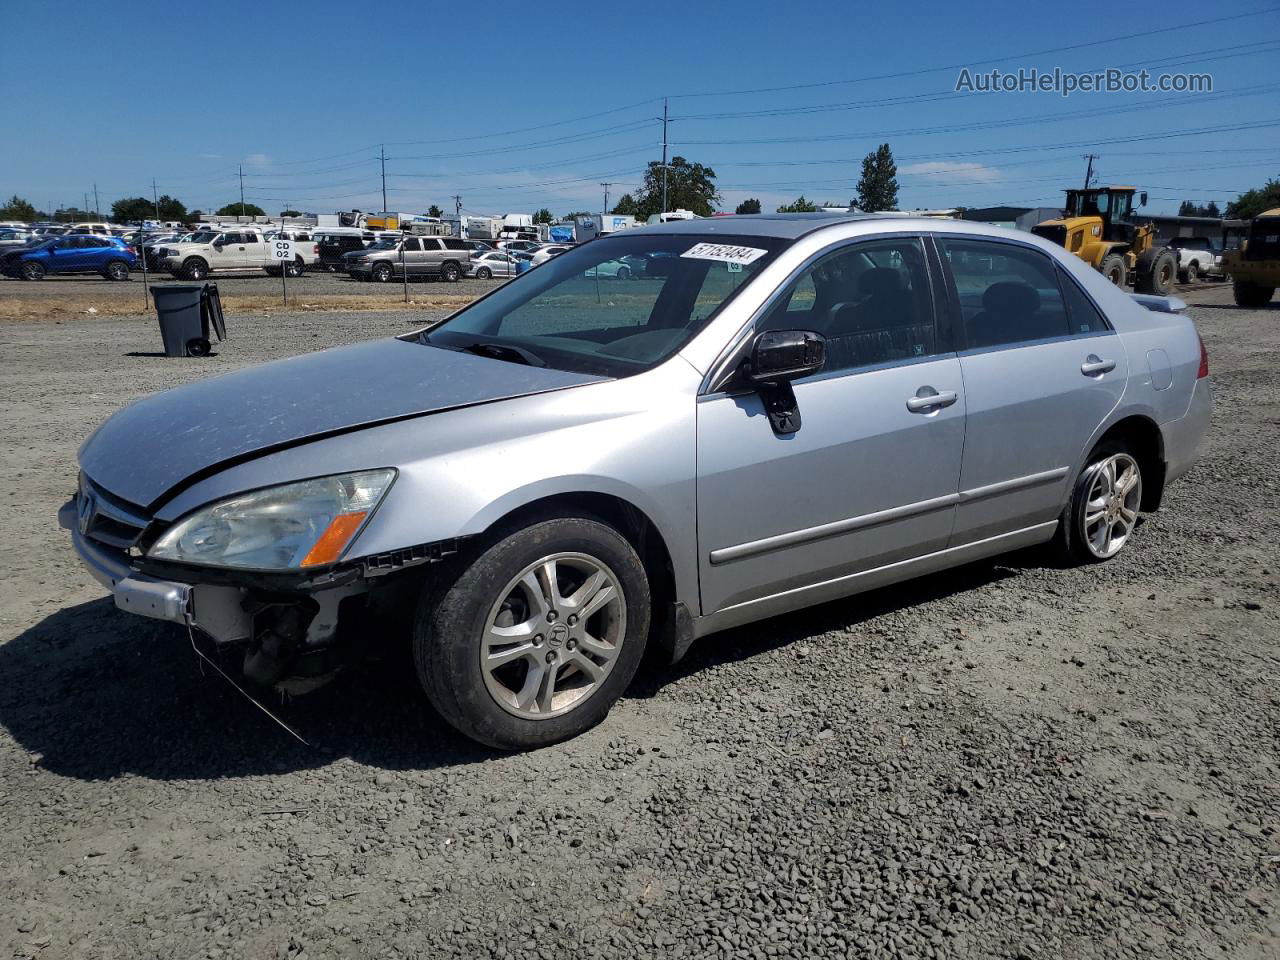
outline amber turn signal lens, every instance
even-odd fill
[[[305,568],[329,564],[335,562],[340,556],[367,516],[367,511],[340,515],[334,518],[328,527],[303,559],[301,566]]]

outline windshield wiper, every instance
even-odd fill
[[[475,342],[459,349],[479,355],[509,362],[514,362],[537,367],[543,367],[547,365],[545,361],[534,353],[524,348],[511,345],[487,342]]]

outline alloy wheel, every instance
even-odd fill
[[[1100,559],[1107,559],[1118,553],[1127,542],[1136,524],[1142,491],[1141,473],[1137,462],[1129,454],[1117,453],[1099,462],[1094,469],[1082,518],[1083,540],[1092,554]]]
[[[537,720],[561,715],[581,705],[599,689],[617,661],[626,633],[626,603],[618,578],[605,563],[586,554],[562,552],[548,556],[526,567],[506,585],[489,611],[479,653],[483,677],[488,692],[504,710],[522,719]]]

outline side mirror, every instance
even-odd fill
[[[825,364],[825,338],[819,333],[803,330],[763,331],[755,337],[751,354],[744,363],[743,374],[760,396],[774,433],[779,436],[793,434],[800,429],[802,421],[792,384],[793,380],[819,372]]]
[[[789,382],[820,371],[825,364],[825,338],[819,333],[802,330],[765,331],[757,335],[744,372],[752,384]]]
[[[1139,206],[1145,206],[1148,201],[1148,194],[1145,190],[1139,194]]]

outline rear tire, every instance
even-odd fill
[[[104,270],[104,277],[110,280],[117,281],[127,281],[130,277],[130,271],[129,266],[125,261],[115,260],[108,263]]]
[[[618,280],[630,280],[632,275],[630,268],[623,266],[624,267],[619,267],[616,276]]]
[[[1183,282],[1188,283],[1194,283],[1198,281],[1199,277],[1199,270],[1197,261],[1191,261],[1186,267],[1183,272]]]
[[[1268,305],[1274,293],[1275,287],[1266,287],[1249,281],[1235,280],[1233,284],[1233,298],[1237,306],[1252,309],[1261,309]]]
[[[1124,287],[1127,279],[1127,269],[1123,256],[1113,253],[1104,257],[1099,267],[1100,272],[1114,285],[1120,287]]]
[[[1165,296],[1172,292],[1174,282],[1177,272],[1177,262],[1172,252],[1166,248],[1151,248],[1139,257],[1136,268],[1135,292]]]
[[[1122,440],[1101,443],[1091,454],[1077,481],[1071,499],[1061,515],[1054,541],[1055,550],[1066,566],[1103,562],[1117,556],[1133,537],[1142,502],[1142,472],[1136,455]]]
[[[433,707],[457,731],[481,743],[504,750],[533,749],[566,740],[597,725],[630,684],[643,655],[649,629],[651,595],[644,567],[630,544],[612,527],[585,516],[547,518],[494,536],[485,550],[421,598],[413,632],[413,653],[419,679]],[[555,589],[548,589],[548,569],[555,574]],[[585,611],[580,623],[573,610]]]
[[[303,261],[299,258],[283,267],[288,277],[293,278],[299,277],[303,275],[305,269]]]

